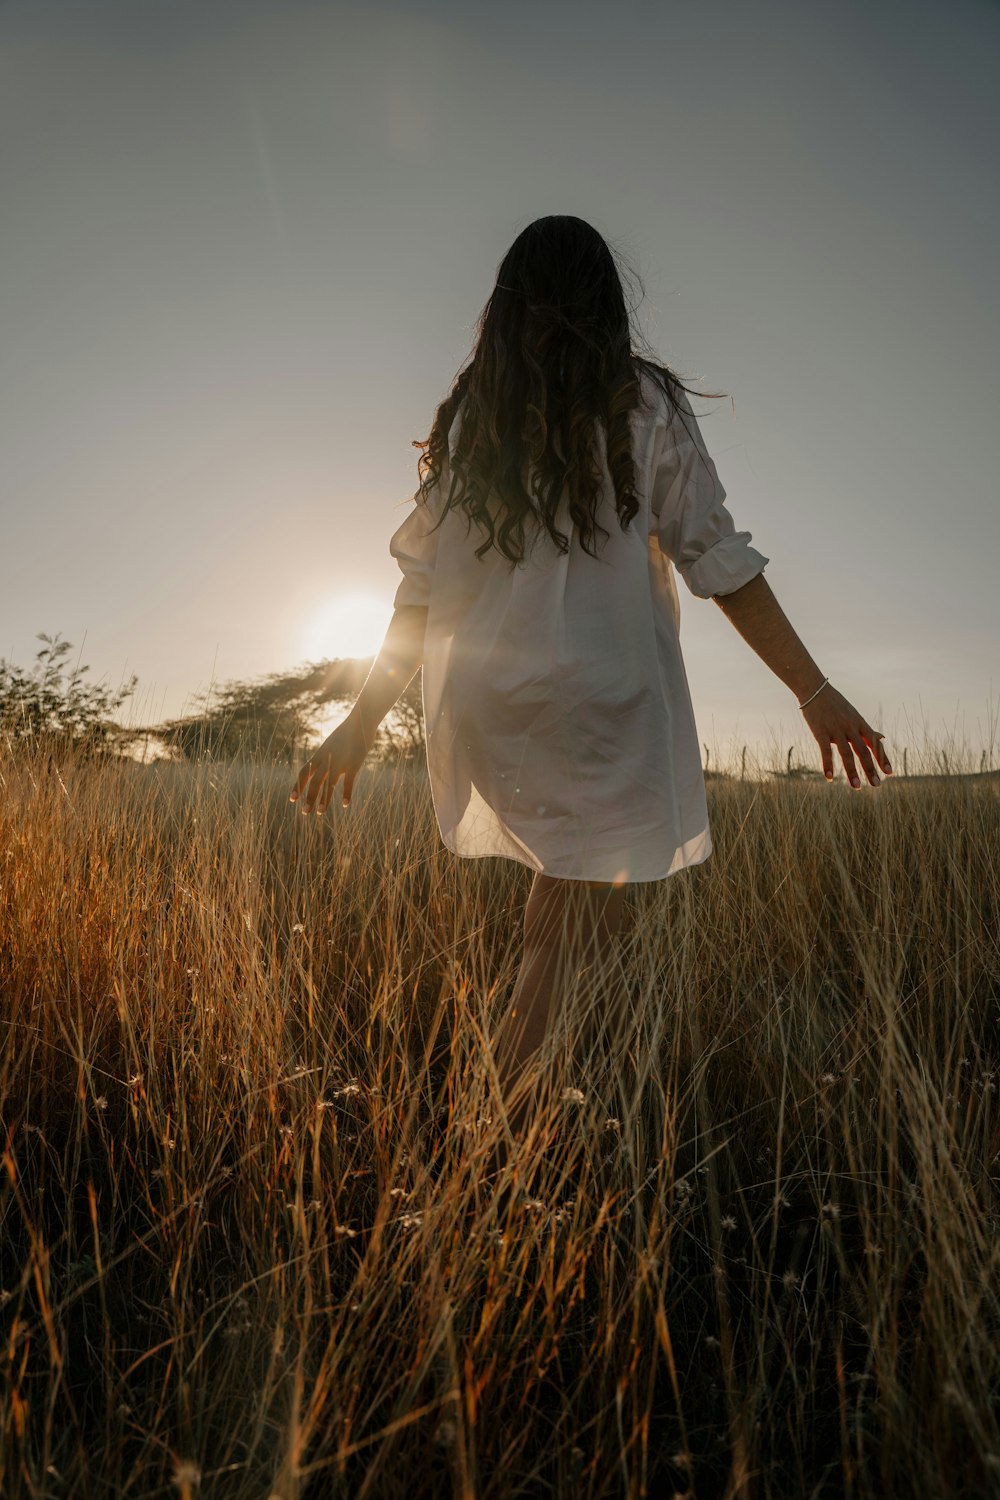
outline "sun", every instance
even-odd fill
[[[322,605],[307,622],[302,639],[304,654],[308,660],[347,659],[374,657],[381,647],[393,612],[391,603],[371,592],[353,592],[339,594]]]

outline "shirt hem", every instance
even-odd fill
[[[667,870],[659,874],[618,881],[613,881],[604,876],[599,876],[582,873],[570,874],[545,868],[540,864],[510,853],[495,851],[476,853],[458,850],[442,833],[441,840],[445,848],[459,859],[470,859],[499,858],[523,865],[536,873],[544,874],[550,878],[583,881],[598,881],[602,883],[626,885],[652,883],[664,880],[684,870],[706,862],[715,850],[707,828],[703,834],[688,842],[698,844],[703,837],[704,844],[693,858],[671,865]]]

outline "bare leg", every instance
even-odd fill
[[[533,1060],[544,1043],[573,983],[589,965],[595,978],[601,974],[621,921],[625,890],[623,885],[560,879],[536,873],[524,912],[524,954],[509,1005],[493,1041],[499,1079],[512,1135],[521,1132],[537,1104],[536,1089],[530,1086]]]

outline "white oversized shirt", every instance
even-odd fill
[[[494,547],[475,557],[487,534],[456,507],[432,533],[450,484],[450,463],[426,502],[419,500],[389,541],[402,575],[393,604],[428,606],[422,673],[422,694],[428,775],[443,844],[460,857],[508,857],[551,876],[605,882],[647,882],[708,859],[712,848],[697,731],[679,640],[679,605],[673,573],[675,567],[692,594],[703,598],[733,592],[763,570],[769,559],[750,546],[751,533],[736,531],[720,481],[686,397],[681,397],[685,427],[657,384],[644,370],[639,375],[649,407],[630,413],[639,510],[624,532],[618,521],[602,426],[596,440],[605,482],[597,518],[609,536],[594,532],[595,559],[582,550],[564,491],[554,523],[571,543],[566,554],[528,517],[525,524],[526,560],[514,566]],[[449,434],[449,453],[455,452],[461,409]]]

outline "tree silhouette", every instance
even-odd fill
[[[274,673],[258,679],[230,681],[199,696],[195,713],[130,732],[133,743],[153,737],[185,759],[237,759],[293,763],[321,739],[320,723],[329,704],[341,704],[346,714],[367,676],[374,658],[335,660],[309,664],[294,672]],[[420,678],[417,673],[378,732],[372,753],[384,761],[408,761],[424,748]]]

